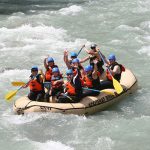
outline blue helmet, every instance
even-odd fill
[[[96,44],[92,44],[91,46],[91,50],[92,49],[96,48],[97,45]]]
[[[77,53],[73,52],[70,53],[71,57],[77,57]]]
[[[66,75],[71,74],[73,74],[73,70],[71,69],[69,69],[66,71]]]
[[[72,63],[79,63],[79,60],[80,59],[76,58],[72,60]]]
[[[38,71],[38,67],[36,66],[32,66],[31,71],[34,71],[32,70],[37,71]]]
[[[60,72],[59,71],[58,67],[54,67],[52,70],[52,73],[56,72]]]
[[[91,71],[93,70],[93,66],[89,65],[85,67],[85,70],[86,72]]]
[[[108,57],[109,60],[114,60],[115,62],[116,58],[114,54],[110,54]]]
[[[52,57],[48,57],[47,61],[50,62],[54,62],[54,59]]]

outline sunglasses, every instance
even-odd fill
[[[30,70],[33,72],[37,71],[39,70],[34,69]]]
[[[69,76],[74,75],[71,73],[69,74],[66,75]]]
[[[75,56],[71,56],[71,58],[78,58]]]

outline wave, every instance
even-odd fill
[[[72,6],[65,8],[60,9],[58,12],[62,15],[75,15],[80,12],[84,10],[83,9],[81,6],[73,5]]]
[[[141,54],[148,54],[146,55],[150,56],[150,46],[143,46],[139,51],[138,49],[138,53]]]

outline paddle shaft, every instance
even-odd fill
[[[77,55],[78,56],[84,47],[85,46],[82,46]]]
[[[87,88],[83,88],[81,89],[92,91],[99,92],[100,94],[100,91],[98,90]]]
[[[99,50],[99,54],[104,64],[105,63],[106,65],[106,62],[102,55],[100,51]],[[112,77],[113,77],[109,67],[108,68],[107,67],[108,71]]]

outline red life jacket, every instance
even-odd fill
[[[45,73],[45,80],[47,81],[51,81],[52,72],[52,68],[48,68]]]
[[[40,83],[39,79],[40,75],[39,73],[36,78],[32,79],[29,83],[29,87],[31,91],[38,91],[36,92],[41,91],[43,90],[43,83]]]
[[[98,70],[97,74],[98,78],[97,79],[93,79],[92,76],[93,75],[86,75],[84,78],[84,85],[85,85],[89,88],[91,88],[100,84],[99,81],[100,72]],[[95,81],[94,82],[94,80],[95,80]],[[96,81],[98,82],[95,82]]]
[[[75,88],[71,83],[72,82],[67,82],[66,85],[66,91],[68,94],[69,95],[76,95]]]
[[[114,64],[109,66],[112,71],[116,65],[117,66],[118,65],[119,66],[121,71],[120,74],[116,74],[112,76],[118,81],[120,81],[122,71],[125,71],[125,67],[123,65],[119,64],[116,62]],[[107,68],[106,72],[106,76],[108,80],[112,80],[112,77]]]
[[[45,80],[47,81],[51,81],[52,73],[52,69],[56,67],[58,67],[58,66],[54,64],[53,66],[48,68],[45,73]]]
[[[81,83],[81,86],[84,86],[84,81],[81,77],[80,79]]]
[[[89,88],[92,88],[93,87],[92,78],[90,78],[86,75],[84,78],[84,82],[85,80],[84,85],[85,85]]]
[[[54,82],[58,80],[62,79],[62,74],[58,75],[60,76],[54,77],[53,74],[51,79],[52,87],[53,89],[57,89],[62,88],[63,83],[60,83],[60,82],[54,85]]]

